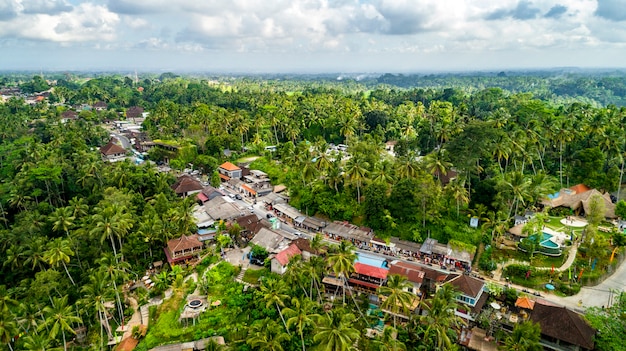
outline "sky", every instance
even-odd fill
[[[565,67],[601,68],[624,68],[626,64],[626,0],[313,0],[0,0],[0,70],[104,70],[259,73],[332,73],[336,72],[409,73],[419,72],[530,69]]]

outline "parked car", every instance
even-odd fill
[[[266,217],[269,219],[270,218],[274,217],[274,215],[270,213],[267,213]]]
[[[237,200],[242,200],[242,196],[240,194],[236,194],[235,197]]]
[[[295,235],[299,237],[304,237],[303,233],[299,231],[295,231],[294,234]]]
[[[234,196],[236,195],[232,194],[229,193],[228,195],[229,197],[234,199],[236,197]]]

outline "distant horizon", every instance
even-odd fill
[[[580,74],[593,73],[626,73],[626,66],[622,67],[581,67],[575,66],[549,67],[516,68],[508,68],[453,70],[437,69],[414,71],[337,71],[259,71],[255,72],[251,71],[221,70],[209,70],[153,69],[115,68],[58,69],[34,68],[14,69],[0,68],[0,74],[15,73],[50,73],[54,74],[63,73],[78,73],[87,74],[91,73],[106,74],[133,74],[136,72],[139,74],[154,74],[173,73],[181,75],[192,75],[196,74],[250,76],[277,75],[321,76],[330,75],[328,76],[344,75],[348,78],[361,75],[372,76],[379,76],[387,74],[398,75],[422,75],[441,74],[445,75],[449,74],[454,75],[490,74],[509,73],[513,74],[536,73],[558,73],[561,71],[571,74],[582,73]]]
[[[9,70],[84,71],[214,72],[221,74],[299,74],[385,72],[389,73],[530,70],[558,67],[602,68],[626,65],[626,7],[621,0],[371,0],[266,0],[211,1],[179,0],[15,0],[0,2],[0,67]]]

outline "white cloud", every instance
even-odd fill
[[[85,3],[74,7],[71,12],[62,12],[54,15],[42,14],[24,14],[6,22],[0,22],[0,36],[22,39],[39,40],[58,42],[81,42],[97,40],[111,41],[116,38],[115,28],[119,20],[119,15],[107,11],[106,7]]]

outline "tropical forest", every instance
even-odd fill
[[[621,350],[626,332],[626,296],[621,289],[602,285],[620,277],[626,242],[626,206],[623,182],[626,148],[626,73],[553,71],[423,75],[318,76],[308,75],[249,76],[62,72],[55,73],[3,72],[0,81],[0,350],[325,350],[573,350],[558,347],[565,344],[587,350]],[[259,216],[255,220],[291,241],[279,250],[266,247],[235,218],[213,217],[208,230],[197,216],[214,201],[174,190],[183,174],[222,194],[219,200]],[[231,165],[266,174],[275,198],[283,197],[300,216],[370,234],[369,242],[300,226],[302,222],[250,190],[238,190],[222,171]],[[566,308],[590,331],[579,339],[551,330],[541,313],[554,305]],[[173,260],[168,249],[187,238],[201,238],[206,229],[215,235],[184,261]],[[104,151],[113,145],[124,150],[112,163]],[[431,242],[447,250],[439,255],[425,249]],[[466,253],[466,264],[457,264],[453,252]],[[525,309],[520,303],[532,299],[535,309]],[[476,301],[464,291],[464,287],[476,293]],[[474,339],[490,345],[477,349]],[[143,140],[153,148],[137,149]]]

